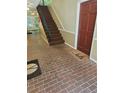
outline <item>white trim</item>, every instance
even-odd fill
[[[66,32],[71,34],[75,34],[75,32],[70,32],[69,30],[58,28],[60,31]]]
[[[54,10],[54,6],[51,6],[52,9],[55,15],[63,29],[65,29],[62,23],[62,22],[59,17],[55,9]]]
[[[90,61],[91,60],[96,63],[98,62],[94,59],[90,57]]]
[[[40,35],[43,40],[48,44],[49,44],[47,40],[41,35]]]
[[[66,45],[74,49],[75,49],[73,46],[65,42]]]
[[[78,0],[79,3],[85,2],[90,0]]]
[[[48,44],[49,44],[47,40],[47,36],[46,35],[41,21],[39,22],[40,34],[41,37]],[[44,33],[44,34],[43,33]],[[43,35],[44,35],[44,36]]]
[[[96,24],[97,20],[98,19],[96,19],[94,31],[93,36],[91,48],[90,55],[90,59],[95,62],[97,61],[93,59],[91,55],[92,55],[93,51],[93,47],[95,40],[97,43],[97,38],[95,38],[96,34],[97,29],[96,31],[97,22]]]
[[[79,22],[80,10],[80,4],[84,2],[88,1],[90,0],[79,0],[77,4],[77,12],[76,25],[75,38],[75,46],[74,44],[75,48],[76,49],[77,49],[78,37],[78,32],[79,26]]]

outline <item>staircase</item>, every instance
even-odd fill
[[[64,43],[63,37],[62,36],[59,30],[58,29],[58,28],[53,19],[51,15],[47,6],[44,6],[38,5],[37,8],[38,13],[40,17],[41,21],[43,25],[44,30],[46,34],[49,44],[50,45],[52,45]]]

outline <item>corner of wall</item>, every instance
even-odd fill
[[[67,30],[67,28],[66,30],[60,18],[59,17],[57,12],[53,4],[48,7],[52,16],[54,20],[57,25],[58,29],[60,30],[60,32],[62,35],[65,41],[65,44],[69,45],[69,46],[74,48],[75,38],[75,33]]]

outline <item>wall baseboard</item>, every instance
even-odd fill
[[[78,50],[69,44],[65,42],[66,45],[72,48]],[[97,63],[97,61],[90,57],[89,59],[96,63]]]
[[[65,42],[66,45],[74,49],[75,49],[73,46]]]
[[[40,31],[40,37],[48,44],[49,44],[47,40],[43,37],[43,34],[42,36]]]
[[[60,24],[63,29],[64,29],[64,27],[61,20],[60,19],[56,11],[52,5],[51,8],[53,11],[56,17]]]
[[[75,34],[75,32],[71,32],[68,30],[59,28],[60,31],[66,32],[71,34]]]
[[[97,61],[90,57],[90,61],[91,60],[96,63],[97,63]]]

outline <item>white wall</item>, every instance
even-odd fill
[[[75,36],[76,22],[77,6],[77,0],[60,0],[62,1],[58,0],[51,0],[53,1],[49,7],[50,11],[53,16],[54,20],[56,21],[57,25],[58,26],[61,33],[66,43],[73,47],[74,47],[75,41]],[[56,14],[57,16],[55,16]],[[58,16],[58,18],[56,17]],[[59,22],[61,23],[58,23]]]
[[[51,0],[53,1],[49,7],[51,13],[58,27],[59,28],[62,35],[66,43],[73,47],[73,48],[77,49],[77,41],[78,33],[79,19],[80,3],[87,1],[89,0]],[[95,47],[96,43],[95,40],[91,50],[93,51],[91,57],[92,59],[93,57],[96,61],[95,53],[96,45]]]
[[[53,0],[53,1],[51,5],[55,10],[57,13],[65,29],[70,32],[75,32],[75,30],[76,24],[75,26],[76,20],[76,16],[77,4],[77,0],[60,0],[62,1],[58,0]]]
[[[86,0],[52,0],[52,2],[50,6],[51,7],[55,10],[56,13],[59,18],[60,22],[61,20],[62,25],[57,23],[58,27],[59,27],[63,28],[61,29],[60,30],[64,38],[65,42],[75,48],[78,48],[76,47],[77,41],[78,25],[79,24],[78,20],[79,22],[78,16],[79,18],[79,14],[80,2],[88,1]],[[52,11],[51,13],[54,15]],[[53,19],[56,20],[56,19],[57,18]],[[56,22],[58,22],[57,20]]]

